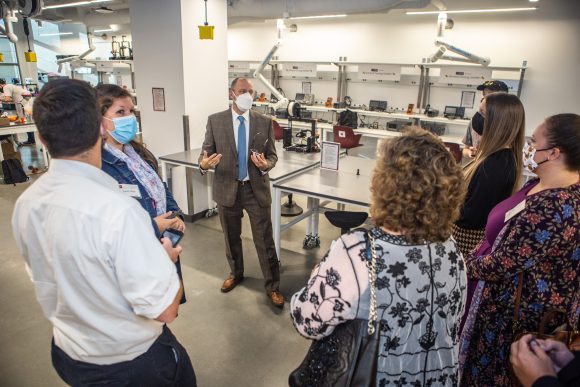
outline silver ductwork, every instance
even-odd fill
[[[412,9],[423,8],[430,4],[432,0],[333,0],[332,2],[326,1],[304,0],[229,0],[228,13],[228,23],[234,23],[244,21],[272,19],[287,17],[294,17],[315,16],[339,14],[362,14],[382,12],[387,12],[392,9],[401,8],[407,8]]]
[[[91,12],[84,15],[80,20],[88,27],[99,27],[105,25],[117,24],[122,25],[126,25],[130,24],[130,18],[129,9],[122,9],[110,14],[102,14]]]

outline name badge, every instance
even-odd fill
[[[141,196],[140,191],[138,185],[130,184],[119,184],[119,189],[120,187],[121,192],[135,198],[140,199],[141,199]]]
[[[526,200],[523,200],[523,201],[506,213],[505,216],[504,223],[506,222],[521,212],[525,209]]]

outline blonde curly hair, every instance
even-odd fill
[[[441,140],[434,135],[418,127],[409,127],[400,137],[383,141],[380,145],[370,187],[372,197],[370,210],[377,226],[381,226],[404,234],[407,240],[412,243],[435,242],[443,242],[450,237],[453,223],[459,216],[466,189],[462,170]]]

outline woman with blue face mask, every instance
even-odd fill
[[[548,118],[534,130],[531,140],[523,148],[523,166],[539,177],[530,181],[520,190],[501,202],[492,209],[487,220],[484,240],[477,251],[465,256],[468,277],[478,280],[462,334],[461,358],[463,366],[462,386],[511,386],[515,383],[508,370],[510,345],[515,335],[523,331],[538,332],[542,318],[549,310],[560,309],[568,314],[546,326],[545,332],[551,332],[566,321],[576,328],[579,308],[580,277],[580,116],[575,114],[559,114]],[[516,324],[519,328],[513,329],[516,314],[519,316]],[[519,297],[517,314],[515,300]]]
[[[102,115],[101,129],[103,138],[102,161],[102,170],[117,180],[123,192],[139,201],[142,206],[150,214],[156,235],[160,238],[166,229],[174,229],[185,232],[185,225],[181,215],[181,211],[168,188],[162,181],[158,173],[158,165],[154,155],[140,143],[134,140],[138,130],[138,126],[134,111],[134,104],[131,94],[126,90],[116,85],[110,84],[102,84],[96,87],[97,96]],[[179,259],[176,264],[181,279],[181,273]],[[186,301],[184,296],[182,303]]]

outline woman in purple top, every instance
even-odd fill
[[[579,308],[578,302],[580,261],[580,185],[579,181],[580,161],[580,116],[573,114],[561,114],[547,118],[534,132],[531,141],[524,149],[524,166],[537,174],[538,179],[529,182],[518,192],[496,206],[489,215],[484,240],[476,252],[466,257],[468,277],[479,280],[472,298],[461,339],[462,386],[509,386],[514,384],[508,373],[509,347],[513,338],[512,325],[518,274],[523,272],[523,284],[519,320],[522,330],[537,331],[542,315],[551,308],[562,308],[568,311],[570,321],[577,321]]]

